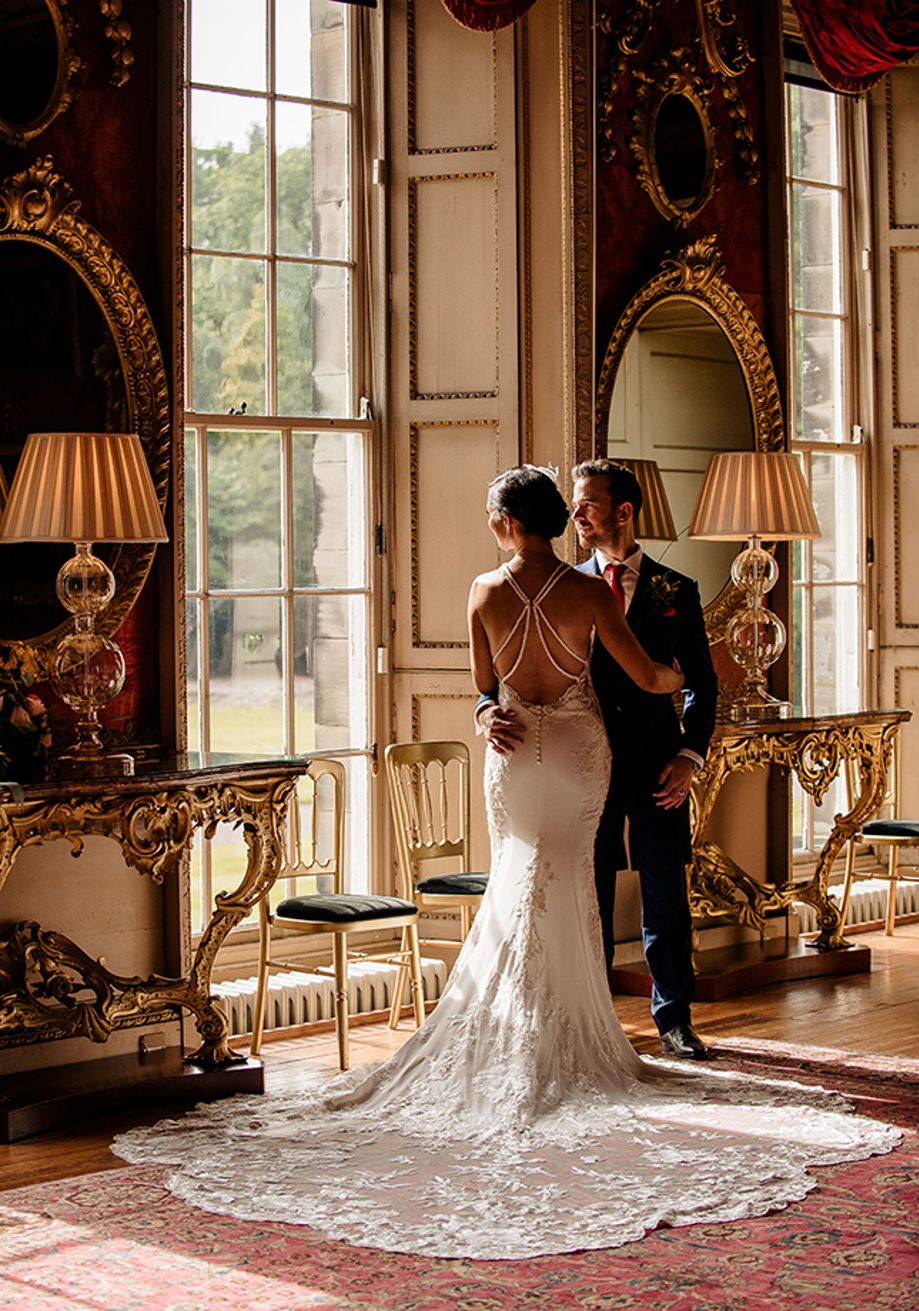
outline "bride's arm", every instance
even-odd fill
[[[683,674],[652,660],[638,642],[627,623],[621,606],[611,590],[603,581],[597,580],[594,621],[597,635],[607,650],[639,687],[648,692],[660,694],[671,694],[683,687]]]
[[[491,649],[485,629],[481,619],[481,609],[485,595],[485,588],[479,579],[475,579],[470,590],[468,606],[468,622],[470,641],[470,661],[473,680],[479,694],[489,694],[494,692],[497,682],[493,667]]]

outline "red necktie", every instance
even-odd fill
[[[621,580],[622,576],[626,569],[627,565],[620,563],[607,565],[605,571],[610,586],[614,594],[618,600],[624,612],[625,610],[625,596]]]

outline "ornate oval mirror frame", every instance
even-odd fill
[[[596,441],[607,432],[615,382],[633,331],[650,310],[674,298],[693,301],[708,313],[725,334],[735,352],[749,396],[755,447],[758,451],[783,451],[786,445],[780,395],[777,380],[766,343],[755,320],[745,302],[723,278],[724,270],[713,235],[690,245],[662,262],[660,272],[639,290],[618,321],[605,352],[598,385],[596,412]],[[706,626],[711,643],[719,642],[742,596],[729,579],[716,598],[705,609]]]
[[[57,45],[57,65],[54,85],[44,109],[29,122],[14,122],[0,116],[0,138],[16,146],[24,147],[44,130],[59,115],[67,109],[74,99],[74,91],[71,84],[73,77],[82,65],[82,61],[69,44],[73,29],[73,21],[64,11],[65,0],[43,0],[54,26]]]
[[[116,347],[124,381],[130,430],[138,433],[145,450],[160,506],[165,509],[170,469],[170,410],[166,371],[153,324],[137,284],[126,265],[101,235],[78,215],[79,202],[63,179],[54,172],[51,157],[43,158],[24,171],[0,183],[0,241],[31,242],[65,261],[87,287],[106,321]],[[108,561],[116,577],[116,594],[97,627],[108,635],[115,631],[133,606],[151,567],[156,546],[144,544],[125,544],[113,547]],[[43,677],[48,656],[71,622],[67,620],[51,630],[22,641],[4,638],[0,617],[0,669]]]
[[[629,142],[637,163],[637,179],[663,217],[685,226],[698,215],[714,194],[716,172],[721,162],[714,148],[714,135],[707,103],[711,88],[698,76],[686,70],[682,62],[685,50],[673,50],[667,61],[647,74],[635,72],[638,103],[633,118],[634,134]],[[658,124],[662,109],[671,97],[680,97],[696,116],[705,152],[705,159],[698,188],[691,200],[671,197],[662,179],[658,150]]]

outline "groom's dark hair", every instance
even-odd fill
[[[568,521],[569,513],[567,506],[554,480],[540,469],[532,466],[522,466],[506,471],[490,485],[488,501],[491,508],[500,514],[508,514],[520,522],[526,532],[538,535],[548,541],[561,535]]]
[[[637,520],[643,501],[642,491],[636,475],[626,466],[604,458],[582,462],[572,470],[574,480],[590,477],[606,477],[611,498],[614,506],[629,502],[633,507],[633,517]]]

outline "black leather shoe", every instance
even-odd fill
[[[689,1023],[677,1025],[661,1035],[661,1046],[662,1054],[666,1056],[673,1056],[681,1059],[702,1060],[707,1060],[711,1058],[709,1051]]]

